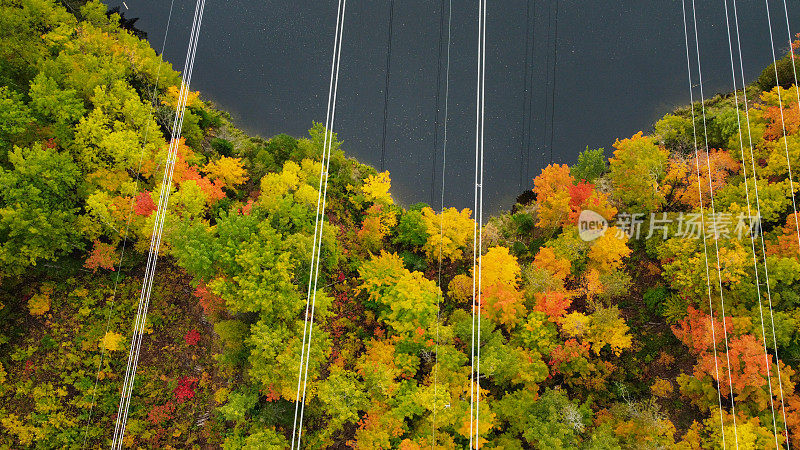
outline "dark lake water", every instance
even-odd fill
[[[552,161],[573,164],[582,149],[604,147],[609,157],[614,140],[651,129],[653,121],[689,99],[681,2],[675,0],[559,1],[556,32],[556,2],[513,0],[489,2],[487,25],[484,206],[489,214],[510,208],[519,192],[532,187],[531,178]],[[266,137],[283,132],[302,137],[314,121],[324,122],[337,1],[249,0],[207,1],[191,86],[233,114],[239,128]],[[423,200],[438,205],[440,193],[446,53],[439,60],[441,1],[399,0],[394,3],[392,46],[388,95],[385,168],[391,172],[394,196],[404,205]],[[349,0],[347,4],[335,127],[347,153],[380,169],[383,136],[389,1]],[[446,206],[473,207],[477,33],[477,2],[453,1],[445,200]],[[697,18],[705,96],[733,89],[723,0],[697,1]],[[749,83],[772,61],[765,1],[737,1],[745,74]],[[164,37],[170,3],[166,0],[126,0],[126,17],[139,17],[138,27],[146,32],[157,50]],[[195,1],[176,0],[164,55],[178,69],[183,67]],[[782,1],[769,1],[777,56],[781,56],[789,44]],[[800,10],[795,3],[789,9],[791,32],[800,31]],[[437,79],[441,73],[438,139],[436,135]],[[689,40],[693,48],[691,12],[689,8]],[[526,84],[532,108],[525,107]],[[558,53],[553,77],[554,46]],[[446,52],[446,28],[441,48]]]

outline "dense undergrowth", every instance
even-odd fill
[[[787,162],[800,169],[800,108],[786,58],[780,62],[781,91],[769,69],[747,90],[705,101],[705,122],[687,106],[661,119],[651,132],[617,141],[608,160],[602,149],[583,151],[576,166],[548,165],[510,212],[490,219],[482,231],[481,420],[482,448],[720,448],[722,437],[745,448],[784,446],[785,427],[792,446],[800,445],[800,406],[793,363],[800,357],[799,239]],[[143,41],[103,5],[93,1],[71,11],[50,0],[8,0],[0,5],[0,448],[107,446],[113,428],[150,235],[180,76]],[[236,129],[228,116],[194,93],[189,99],[157,273],[125,442],[136,448],[286,448],[291,433],[324,128],[316,123],[305,137],[253,138]],[[463,448],[468,445],[473,231],[472,211],[419,204],[403,207],[392,200],[389,176],[347,157],[334,135],[303,438],[307,448]],[[577,224],[585,209],[611,224],[604,234],[583,240]],[[752,218],[759,210],[762,233],[751,240]]]

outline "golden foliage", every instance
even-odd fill
[[[428,238],[423,248],[428,259],[433,261],[438,260],[440,251],[442,259],[449,259],[453,261],[459,261],[463,256],[463,249],[472,246],[475,222],[471,218],[471,210],[465,208],[459,212],[456,208],[446,208],[442,214],[437,214],[429,207],[425,207],[422,211],[424,224],[427,230]]]
[[[571,265],[570,261],[564,258],[558,258],[552,248],[548,247],[542,247],[537,254],[533,262],[535,267],[547,270],[552,276],[562,281],[563,282],[570,273],[571,269]]]
[[[204,171],[208,174],[211,179],[219,179],[228,187],[233,187],[244,183],[248,178],[247,173],[240,158],[232,158],[223,156],[219,159],[209,163],[204,167]]]
[[[104,348],[108,351],[120,351],[123,347],[123,337],[121,334],[111,331],[105,333],[104,337],[100,340],[99,345],[100,349]]]
[[[362,190],[366,199],[377,204],[390,205],[394,203],[390,193],[391,181],[388,170],[375,175],[369,175],[365,181]]]
[[[658,377],[657,376],[650,388],[652,395],[663,398],[669,397],[672,393],[674,389],[673,383],[668,380]]]
[[[668,171],[660,190],[666,193],[671,189],[675,200],[679,203],[696,208],[700,206],[700,198],[702,194],[703,206],[709,206],[711,198],[709,185],[714,192],[725,186],[729,177],[738,173],[741,165],[732,158],[729,152],[717,150],[713,150],[707,155],[703,152],[699,154],[699,158],[693,158],[686,160],[674,156],[670,158]],[[698,167],[700,176],[698,180]]]
[[[451,299],[458,301],[462,301],[471,298],[473,290],[473,278],[464,274],[459,274],[452,279],[448,287],[448,294]]]
[[[616,356],[619,356],[623,350],[631,347],[632,343],[632,337],[628,334],[629,328],[622,317],[620,317],[618,308],[614,306],[610,308],[600,308],[591,315],[591,330],[589,338],[594,352],[599,355],[601,350],[607,345]]]
[[[511,327],[515,326],[520,320],[526,316],[526,309],[524,305],[524,295],[517,289],[520,280],[521,270],[517,258],[509,253],[509,249],[504,246],[493,247],[482,257],[481,280],[482,309],[490,319]]]
[[[496,284],[502,284],[516,288],[519,281],[521,270],[516,257],[510,254],[509,249],[505,247],[499,246],[490,249],[486,254],[482,256],[481,281],[482,286],[488,286]]]
[[[175,108],[178,104],[181,91],[180,93],[178,86],[174,86],[174,85],[167,88],[166,97],[162,102],[162,104]],[[200,93],[197,91],[189,91],[184,93],[186,97],[186,107],[196,107],[201,105],[199,98]]]
[[[564,221],[568,219],[570,212],[570,187],[574,185],[574,180],[570,173],[569,165],[551,165],[546,167],[539,176],[535,177],[533,191],[536,195],[537,202],[539,206],[537,226],[548,228],[560,227]]]
[[[591,268],[586,271],[584,276],[584,280],[587,297],[591,298],[604,292],[604,287],[600,278],[600,274],[597,269]]]
[[[29,299],[27,304],[30,314],[34,316],[42,316],[50,310],[51,306],[51,295],[54,289],[50,286],[45,286],[40,291],[40,292],[34,295]]]
[[[300,183],[300,166],[296,163],[292,161],[287,161],[284,165],[283,170],[279,173],[269,173],[262,178],[261,183],[261,194],[263,201],[271,200],[284,195],[298,187]]]
[[[619,268],[622,264],[622,258],[627,257],[632,252],[626,245],[628,238],[626,234],[622,233],[615,227],[610,227],[603,235],[594,242],[588,254],[589,259],[593,267],[602,273],[609,273]]]
[[[562,328],[562,332],[569,337],[576,337],[581,338],[588,334],[590,330],[591,317],[579,312],[573,312],[563,317],[560,322]]]

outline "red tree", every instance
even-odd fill
[[[196,329],[192,329],[184,336],[184,340],[187,345],[193,345],[191,346],[197,345],[201,338],[200,334]]]
[[[180,403],[195,396],[195,390],[198,379],[193,377],[181,376],[178,381],[178,385],[174,391],[175,397]]]
[[[152,199],[151,193],[147,191],[143,191],[135,198],[134,213],[140,216],[149,216],[153,212],[157,210],[157,206]]]
[[[85,262],[84,267],[95,271],[99,268],[107,269],[114,271],[114,265],[117,261],[117,257],[114,246],[97,241],[95,240],[92,252]]]

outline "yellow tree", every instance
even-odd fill
[[[369,175],[365,181],[362,190],[366,200],[379,204],[390,205],[394,203],[390,193],[391,181],[388,170],[375,175]]]
[[[216,179],[222,181],[225,186],[232,188],[247,181],[248,177],[240,158],[234,158],[223,156],[219,159],[209,163],[203,168],[212,180]]]
[[[460,260],[463,256],[463,250],[472,246],[474,227],[474,222],[471,217],[471,210],[466,208],[460,211],[454,208],[446,208],[442,214],[437,214],[429,207],[425,207],[422,211],[423,219],[427,232],[428,237],[423,249],[428,259],[434,261],[438,260],[441,251],[442,260],[449,259],[454,262]]]
[[[619,314],[619,310],[615,305],[610,308],[598,308],[591,316],[591,326],[589,332],[588,339],[591,343],[593,351],[597,354],[606,346],[618,357],[622,350],[632,347],[632,337],[628,334],[629,328],[622,317]]]
[[[178,105],[179,99],[181,93],[177,86],[172,85],[167,88],[165,97],[162,101],[162,104],[174,109]],[[202,106],[202,102],[199,99],[200,92],[190,90],[186,95],[186,107],[198,107]]]
[[[372,252],[378,251],[381,247],[383,238],[390,233],[392,228],[397,224],[396,215],[394,210],[382,204],[374,204],[367,209],[361,228],[357,233],[358,238],[365,250]]]
[[[715,193],[725,185],[729,177],[738,173],[740,166],[738,162],[731,157],[730,153],[725,151],[713,150],[707,157],[705,153],[700,153],[699,158],[693,158],[686,160],[676,157],[671,158],[668,172],[664,180],[664,185],[661,192],[671,190],[676,202],[696,208],[700,206],[700,193],[698,189],[698,184],[702,192],[703,205],[708,206],[711,198],[709,188],[709,183]],[[700,176],[699,181],[696,168],[700,166]],[[712,175],[709,182],[709,171]]]
[[[543,169],[541,174],[535,178],[533,191],[536,196],[536,200],[539,207],[537,226],[548,228],[560,227],[568,218],[571,212],[570,203],[570,190],[574,183],[574,179],[570,174],[569,165],[549,165]]]
[[[463,301],[471,297],[472,291],[472,277],[464,274],[458,274],[453,278],[448,286],[448,296],[452,299],[458,301]]]
[[[293,201],[313,208],[316,204],[318,197],[317,187],[318,177],[315,173],[320,170],[320,163],[305,158],[300,165],[292,161],[287,161],[280,173],[269,173],[263,177],[260,184],[261,188],[260,202],[269,210],[277,208],[284,196],[291,195]]]
[[[533,265],[538,268],[547,270],[552,276],[562,281],[563,282],[570,273],[571,269],[571,264],[569,260],[557,256],[551,247],[542,247],[537,254],[533,262]]]
[[[517,258],[509,253],[509,248],[498,246],[490,249],[482,258],[481,280],[482,310],[489,319],[512,328],[527,314],[524,304],[524,294],[518,290],[521,271]]]
[[[615,355],[619,356],[622,350],[632,347],[632,337],[628,334],[629,328],[619,314],[619,309],[615,306],[610,308],[600,308],[591,315],[586,315],[580,312],[575,312],[565,315],[560,321],[562,332],[569,337],[577,338],[591,345],[592,350],[599,355],[601,350],[607,346]]]
[[[610,227],[602,236],[596,240],[589,251],[588,256],[592,268],[597,270],[602,273],[610,273],[619,268],[622,264],[622,258],[627,257],[631,252],[627,245],[628,238],[626,234],[618,232],[619,230],[615,227]]]

